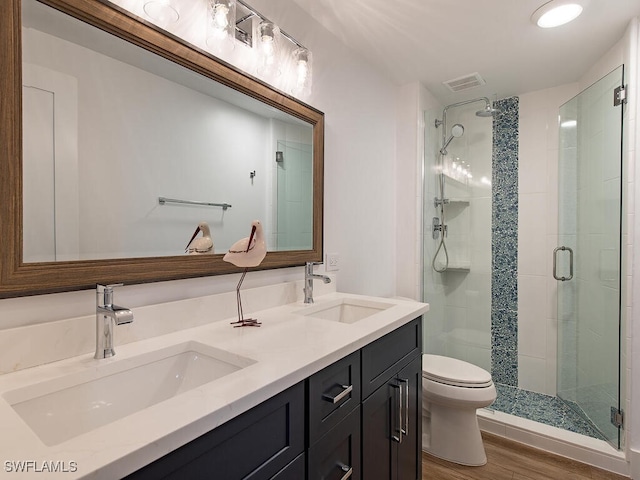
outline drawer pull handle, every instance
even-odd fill
[[[353,468],[341,463],[338,463],[339,468],[345,473],[341,478],[341,480],[345,480],[349,479],[352,476],[353,472]]]
[[[341,385],[342,389],[344,390],[334,397],[331,396],[326,394],[323,394],[323,399],[334,404],[338,403],[350,393],[351,393],[353,389],[353,385]]]

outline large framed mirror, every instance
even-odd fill
[[[91,288],[97,283],[138,283],[231,273],[239,269],[221,260],[231,243],[249,234],[252,219],[263,222],[268,253],[259,269],[294,266],[322,259],[324,115],[319,111],[279,91],[108,2],[97,0],[6,0],[0,8],[0,112],[3,118],[0,133],[0,219],[2,223],[0,254],[0,298]],[[197,225],[204,220],[209,225],[214,244],[213,254],[185,255],[185,247]]]

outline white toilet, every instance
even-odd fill
[[[463,465],[478,466],[486,464],[487,460],[476,415],[476,410],[490,405],[495,401],[497,394],[490,373],[483,369],[464,361],[436,355],[424,354],[422,358],[423,396],[422,427],[423,425],[422,447],[424,451],[442,459]]]

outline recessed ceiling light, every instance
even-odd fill
[[[559,26],[567,23],[578,17],[582,12],[588,0],[551,0],[543,5],[534,12],[531,19],[537,26],[544,28],[550,28]]]

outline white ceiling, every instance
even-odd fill
[[[397,83],[404,84],[419,81],[444,103],[480,96],[496,96],[500,98],[577,81],[604,54],[621,39],[631,19],[640,15],[640,0],[591,0],[580,17],[569,24],[552,29],[541,29],[530,21],[531,14],[547,0],[293,0],[347,45],[385,72]],[[478,71],[487,84],[454,95],[441,82]]]

